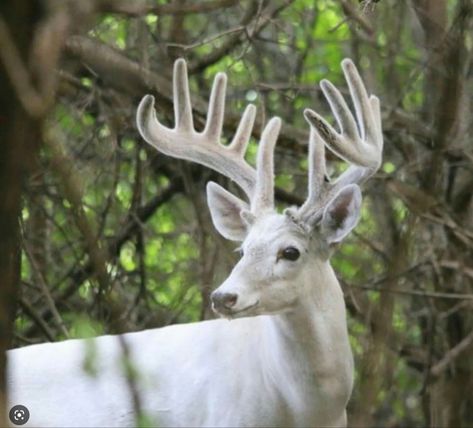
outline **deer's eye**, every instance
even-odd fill
[[[281,251],[281,258],[283,258],[290,261],[295,261],[300,257],[300,253],[298,249],[294,247],[290,246],[291,247],[287,247]]]

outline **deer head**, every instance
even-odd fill
[[[304,115],[310,126],[309,149],[308,195],[302,206],[288,208],[279,214],[274,208],[274,149],[281,125],[280,118],[271,118],[262,132],[257,155],[256,169],[249,165],[244,158],[253,127],[256,111],[253,105],[247,106],[231,143],[227,147],[220,143],[223,120],[226,83],[226,74],[220,73],[216,76],[211,93],[205,129],[199,133],[194,130],[186,64],[181,58],[175,62],[173,80],[175,123],[174,129],[167,128],[157,121],[154,108],[154,98],[147,94],[140,103],[137,114],[137,123],[140,134],[151,145],[167,155],[196,162],[215,170],[236,182],[248,196],[248,202],[236,197],[214,182],[207,184],[207,199],[214,225],[221,235],[230,240],[241,242],[242,256],[230,275],[211,295],[213,308],[222,316],[236,317],[278,313],[290,310],[304,297],[305,290],[301,283],[323,287],[323,278],[311,278],[314,264],[327,262],[335,246],[343,240],[356,225],[360,216],[361,196],[359,185],[375,173],[381,163],[383,142],[379,99],[368,95],[355,65],[348,59],[341,61],[355,110],[354,117],[338,89],[327,80],[321,81],[321,87],[341,130],[338,132],[316,112],[306,108]],[[326,178],[325,147],[351,165],[334,182]]]

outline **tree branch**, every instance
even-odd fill
[[[114,13],[131,16],[141,16],[149,14],[161,15],[180,15],[206,13],[220,9],[224,9],[232,7],[243,2],[236,0],[216,0],[200,1],[193,3],[185,4],[181,4],[177,2],[166,4],[157,4],[154,2],[142,0],[95,0],[95,8],[98,13]],[[244,2],[249,0],[242,0]]]

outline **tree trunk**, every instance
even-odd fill
[[[21,258],[19,232],[19,220],[21,213],[22,185],[38,154],[41,138],[41,125],[48,103],[53,99],[54,85],[50,85],[58,57],[59,47],[64,39],[60,30],[65,28],[64,20],[54,22],[55,27],[51,27],[45,18],[57,17],[57,7],[54,11],[48,2],[37,0],[9,0],[0,2],[0,196],[0,353],[0,426],[6,426],[8,410],[6,406],[6,351],[10,345],[12,337],[12,325],[14,318],[20,281],[21,265]],[[52,36],[59,39],[51,43]]]

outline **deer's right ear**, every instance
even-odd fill
[[[244,219],[245,213],[249,213],[250,209],[249,205],[240,199],[233,195],[217,184],[210,181],[207,185],[207,200],[213,223],[218,232],[224,237],[230,240],[242,242],[245,238],[248,230],[248,220]]]

